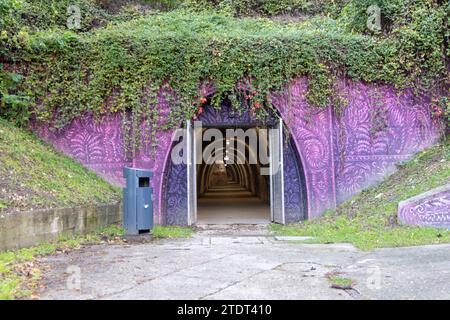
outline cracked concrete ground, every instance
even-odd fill
[[[450,299],[450,245],[442,245],[402,248],[379,249],[371,252],[362,252],[347,244],[331,244],[327,245],[307,244],[291,241],[278,240],[261,227],[241,227],[198,231],[191,239],[166,239],[144,244],[124,245],[97,245],[68,253],[48,257],[43,261],[50,269],[44,274],[43,284],[47,287],[39,293],[40,299]],[[327,276],[331,273],[354,280],[355,286],[350,290],[332,289]],[[80,291],[72,288],[75,283],[78,269],[81,281]]]

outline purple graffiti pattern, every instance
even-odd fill
[[[187,210],[188,210],[187,185],[187,167],[183,164],[174,165],[170,162],[167,178],[168,179],[165,184],[164,194],[166,195],[165,199],[164,222],[165,225],[173,225],[186,226],[188,223],[187,219],[188,215]]]
[[[327,209],[335,206],[334,174],[332,158],[333,159],[331,129],[331,108],[321,109],[314,108],[308,105],[306,101],[307,84],[307,78],[300,78],[295,81],[283,92],[272,97],[272,103],[280,112],[287,126],[290,130],[297,149],[299,151],[304,169],[306,181],[308,198],[308,217],[313,217],[318,215]]]
[[[435,143],[439,137],[441,125],[434,120],[430,112],[430,101],[427,97],[417,98],[407,89],[399,94],[391,87],[372,85],[344,80],[338,82],[338,95],[348,102],[339,114],[330,107],[321,110],[308,105],[306,98],[308,82],[307,78],[298,78],[290,84],[281,92],[272,95],[269,100],[280,113],[291,133],[293,141],[304,170],[307,199],[307,212],[309,218],[320,215],[324,210],[335,206],[371,184],[375,183],[394,170],[397,162],[406,160],[414,153]],[[163,224],[164,192],[167,174],[175,174],[168,160],[173,130],[157,131],[158,143],[154,151],[147,143],[132,160],[126,159],[123,149],[123,135],[121,127],[121,114],[106,115],[98,121],[87,115],[76,120],[61,130],[53,131],[43,124],[34,123],[31,128],[42,138],[52,144],[60,151],[74,158],[112,183],[123,186],[122,167],[133,166],[148,169],[154,172],[152,183],[154,194],[155,221]],[[161,119],[165,118],[169,111],[167,102],[161,94],[158,107]],[[225,113],[218,112],[214,115],[204,115],[204,120],[213,124],[224,120]],[[212,84],[201,88],[202,94],[206,96],[214,91]],[[239,123],[253,120],[244,115],[244,118],[237,117]],[[141,130],[151,130],[143,125]]]
[[[438,192],[427,192],[427,194],[418,196],[399,204],[398,218],[401,223],[412,225],[418,225],[434,227],[441,227],[450,229],[450,184],[446,187],[442,187]]]
[[[340,83],[342,96],[348,101],[348,105],[336,121],[336,140],[338,152],[335,157],[337,197],[337,202],[341,203],[359,191],[383,179],[385,175],[395,170],[395,164],[408,159],[416,152],[433,144],[439,136],[439,125],[434,123],[428,107],[429,101],[425,98],[420,99],[416,97],[409,91],[404,91],[398,96],[392,88],[385,86],[372,86],[346,81]]]
[[[284,174],[284,192],[285,214],[285,219],[286,223],[291,223],[298,222],[306,218],[306,194],[304,176],[301,163],[300,164],[296,155],[297,152],[290,141],[284,149],[284,162],[283,166]]]

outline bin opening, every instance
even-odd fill
[[[138,230],[140,231],[137,233],[142,234],[150,233],[150,230]]]
[[[145,188],[150,186],[150,178],[148,177],[139,177],[139,187],[141,188]]]

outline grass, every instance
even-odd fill
[[[193,233],[193,229],[188,227],[168,226],[155,226],[153,230],[153,236],[156,238],[186,238],[191,237]]]
[[[335,210],[329,211],[321,218],[290,225],[270,225],[274,234],[292,236],[310,236],[315,237],[315,242],[322,243],[333,243],[344,242],[351,243],[360,249],[367,250],[382,247],[394,247],[446,243],[450,243],[450,230],[408,226],[399,225],[397,221],[397,210],[399,202],[450,182],[450,144],[448,140],[440,144],[417,154],[413,159],[398,166],[398,171],[387,178],[380,184],[368,189],[341,205]]]
[[[80,236],[63,236],[53,243],[47,243],[34,247],[0,253],[0,300],[10,300],[20,298],[27,298],[32,297],[33,293],[37,288],[38,283],[41,276],[41,271],[37,262],[37,258],[46,255],[78,248],[83,245],[120,240],[125,231],[120,227],[113,225],[86,235]]]
[[[59,153],[32,134],[16,127],[0,118],[0,213],[43,208],[74,206],[94,204],[107,204],[119,201],[121,197],[120,189],[112,186],[74,160]]]
[[[345,289],[350,289],[354,286],[354,281],[351,279],[340,276],[338,273],[331,273],[326,275],[328,280],[330,283],[332,288],[347,290]]]

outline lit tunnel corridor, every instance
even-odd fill
[[[261,174],[262,165],[258,156],[258,148],[267,148],[267,141],[260,142],[261,137],[256,133],[256,143],[250,143],[250,136],[243,139],[235,137],[203,142],[203,154],[207,154],[197,169],[198,224],[261,224],[270,222],[269,176]],[[214,161],[207,158],[210,153]],[[225,129],[221,129],[225,137]]]

